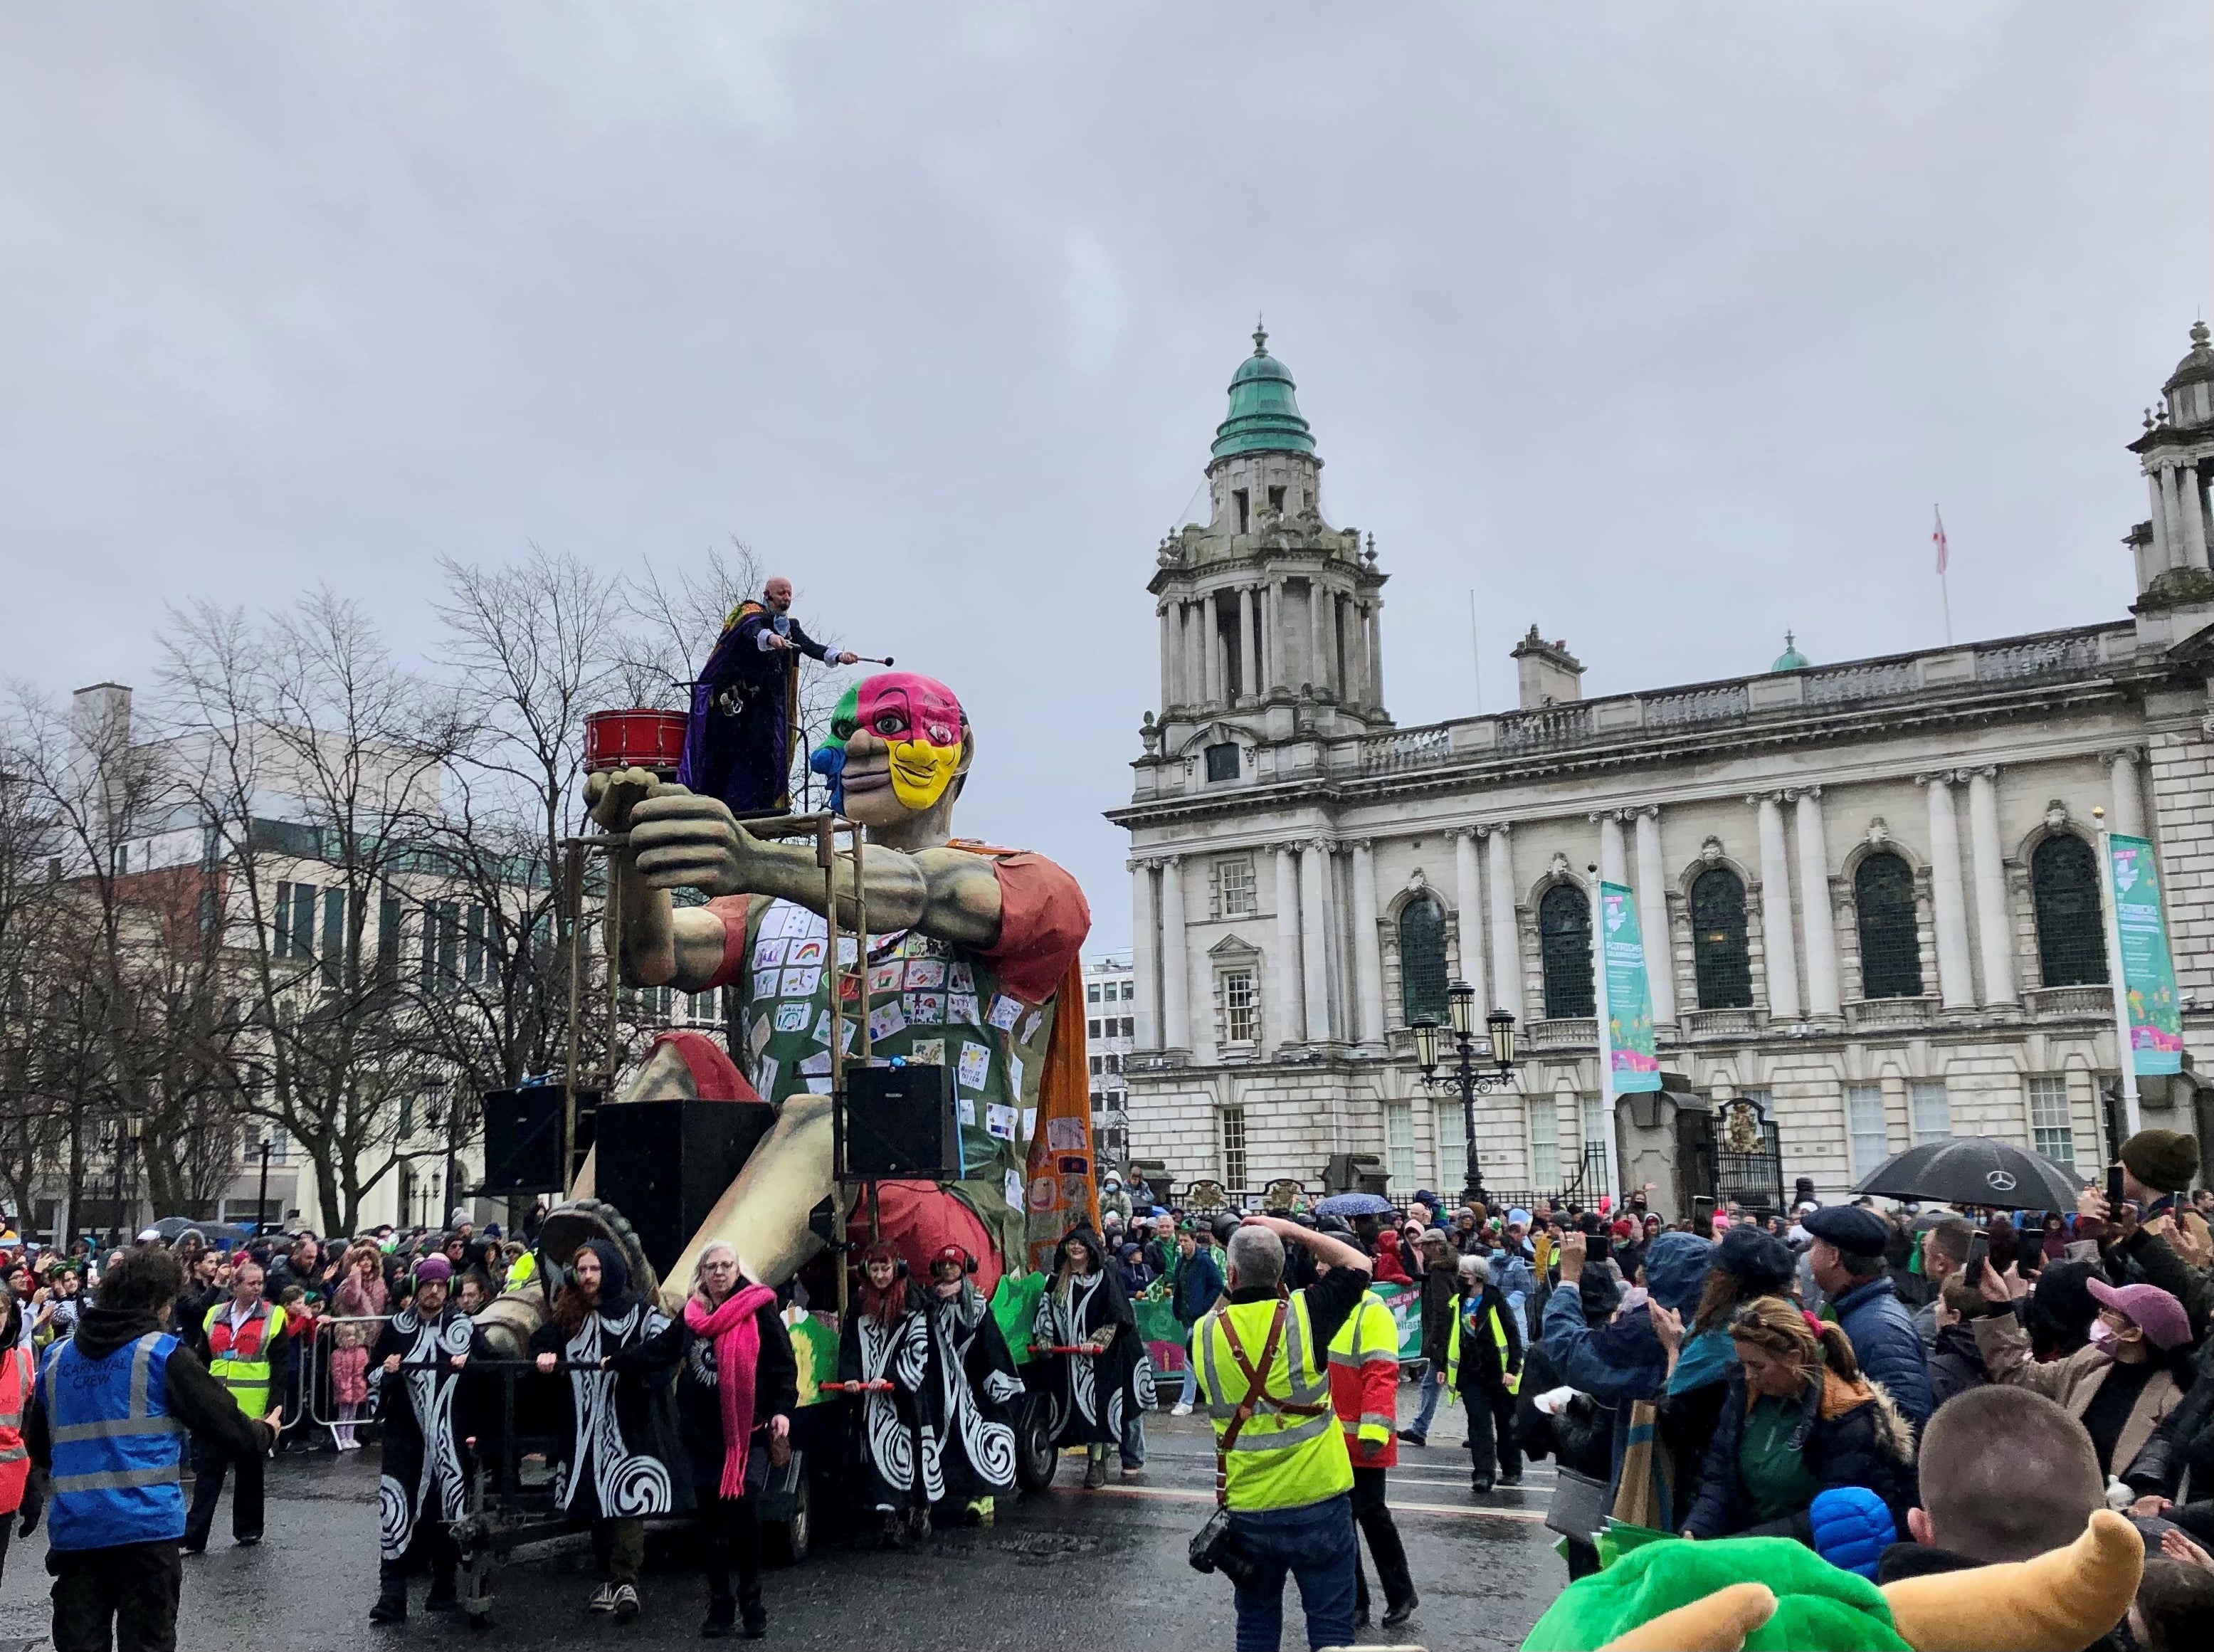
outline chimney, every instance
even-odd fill
[[[79,755],[96,760],[126,750],[131,743],[133,694],[130,686],[103,682],[77,689],[72,693],[71,728]]]
[[[1585,668],[1567,650],[1564,642],[1543,640],[1534,623],[1510,655],[1517,661],[1519,707],[1526,711],[1556,703],[1581,700],[1580,678]]]

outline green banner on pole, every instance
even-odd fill
[[[1659,1091],[1660,1080],[1647,970],[1638,918],[1631,889],[1603,881],[1599,884],[1600,931],[1605,978],[1605,1005],[1612,1089],[1615,1094]]]
[[[2180,1073],[2183,1045],[2175,981],[2162,918],[2156,861],[2150,841],[2142,838],[2110,834],[2107,841],[2125,1000],[2134,1072],[2140,1076]]]

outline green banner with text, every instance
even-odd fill
[[[1632,890],[1604,881],[1599,884],[1600,929],[1612,1088],[1616,1094],[1659,1091],[1660,1080],[1644,949]]]
[[[2107,839],[2122,981],[2134,1071],[2140,1076],[2180,1073],[2183,1046],[2175,980],[2161,909],[2158,878],[2151,844],[2141,838],[2111,834]]]

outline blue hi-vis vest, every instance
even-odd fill
[[[174,1334],[150,1333],[100,1359],[80,1353],[74,1337],[54,1345],[40,1378],[40,1401],[46,1407],[50,1435],[52,1494],[47,1514],[50,1548],[67,1551],[181,1539],[187,1511],[180,1481],[186,1436],[182,1423],[167,1410],[166,1363],[179,1343]]]

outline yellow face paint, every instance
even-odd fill
[[[853,713],[854,726],[873,731],[889,748],[890,780],[898,802],[909,811],[920,811],[935,805],[957,773],[963,748],[963,721],[958,702],[944,685],[909,672],[874,676],[862,683]]]
[[[939,800],[957,771],[962,749],[961,745],[939,746],[919,739],[890,743],[890,770],[894,792],[904,807],[919,811],[930,808]]]

